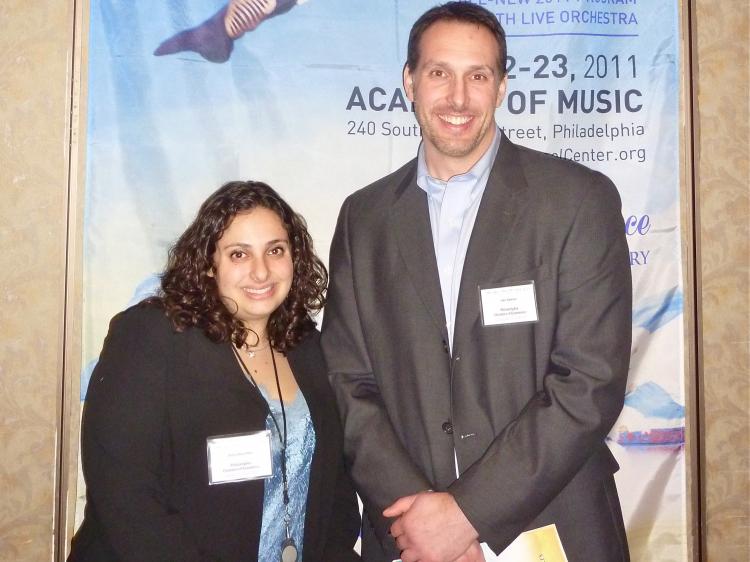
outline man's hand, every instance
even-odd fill
[[[471,545],[467,551],[457,559],[453,562],[486,562],[480,543],[476,539]]]
[[[449,493],[424,492],[415,495],[402,497],[382,512],[385,517],[397,518],[391,527],[391,532],[401,553],[402,562],[452,562],[458,559],[462,562],[481,560],[483,558],[459,558],[465,555],[472,556],[477,552],[481,555],[481,550],[475,552],[473,543],[477,543],[478,534]]]

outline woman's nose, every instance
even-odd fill
[[[260,258],[262,259],[253,260],[250,270],[250,275],[253,280],[258,281],[265,281],[268,277],[269,271],[264,259]]]

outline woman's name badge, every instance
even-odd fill
[[[209,437],[207,441],[208,472],[210,485],[267,478],[272,475],[271,431],[266,430],[251,433]]]
[[[497,287],[479,287],[480,294],[481,312],[483,326],[491,326],[538,322],[538,316],[534,281],[532,280],[517,285]]]

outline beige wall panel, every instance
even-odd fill
[[[696,161],[698,200],[699,304],[702,347],[699,357],[699,371],[701,375],[705,512],[705,550],[708,561],[744,562],[750,559],[750,312],[749,306],[750,218],[749,200],[750,186],[748,127],[748,84],[750,31],[748,27],[750,6],[747,0],[712,1],[698,0],[696,14],[698,74],[696,127],[698,131]]]
[[[3,0],[0,4],[0,183],[4,203],[0,207],[0,304],[0,466],[0,560],[38,562],[52,559],[55,497],[57,434],[62,366],[68,151],[68,109],[70,93],[70,55],[72,48],[72,0]]]

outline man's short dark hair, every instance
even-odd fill
[[[426,11],[413,25],[410,32],[408,43],[406,64],[410,70],[414,71],[418,63],[420,55],[420,43],[422,36],[427,29],[434,24],[441,21],[466,23],[481,26],[488,30],[496,40],[498,48],[498,68],[500,72],[500,77],[504,76],[506,71],[507,51],[505,33],[496,16],[483,7],[464,1],[452,1],[434,7]]]

